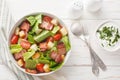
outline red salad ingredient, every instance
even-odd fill
[[[29,41],[28,43],[28,41],[23,39],[22,41],[21,39],[20,46],[21,44],[22,48],[27,49],[29,49],[31,45]]]
[[[54,40],[58,41],[59,40],[63,37],[62,36],[59,32],[58,34],[54,35]]]
[[[19,36],[14,34],[12,37],[11,42],[11,44],[16,44],[18,41]]]
[[[26,72],[34,74],[37,74],[37,71],[35,70],[26,69]]]
[[[25,31],[28,32],[30,28],[30,24],[28,22],[24,21],[20,26],[20,29]]]
[[[43,73],[44,71],[43,66],[44,68],[44,64],[37,64],[36,67],[39,72]]]

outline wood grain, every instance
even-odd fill
[[[120,80],[120,50],[119,50],[116,52],[108,52],[102,49],[96,42],[94,38],[94,33],[99,25],[106,20],[111,20],[115,21],[119,26],[120,24],[120,0],[103,0],[103,6],[101,10],[96,13],[91,13],[86,10],[84,6],[83,16],[79,19],[81,20],[75,20],[71,19],[67,12],[67,8],[72,0],[41,0],[43,1],[37,0],[15,0],[8,0],[9,5],[8,5],[11,12],[13,18],[15,22],[23,16],[29,13],[36,12],[48,12],[53,14],[59,17],[63,20],[67,27],[69,31],[72,48],[71,56],[69,58],[67,62],[62,69],[61,69],[57,72],[51,75],[41,77],[41,79],[46,80]],[[106,64],[108,68],[109,69],[105,72],[100,71],[100,74],[98,78],[97,78],[92,74],[91,69],[91,63],[89,51],[87,47],[83,41],[79,39],[72,35],[72,34],[70,31],[70,27],[73,22],[80,22],[83,26],[86,30],[87,29],[90,36],[90,42],[92,46],[92,47]],[[82,0],[85,1],[87,0]],[[66,79],[63,79],[64,78]]]

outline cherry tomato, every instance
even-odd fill
[[[44,64],[38,64],[37,63],[36,68],[39,72],[44,72],[44,69],[43,68]]]
[[[43,19],[43,20],[47,22],[51,22],[52,18],[48,16],[44,16]]]
[[[34,74],[37,74],[37,71],[35,70],[26,69],[26,72]]]
[[[21,46],[25,49],[29,49],[31,45],[30,42],[29,42],[26,40],[22,40],[20,43]]]
[[[62,35],[59,33],[53,36],[55,38],[53,39],[57,41],[60,40],[62,37]]]
[[[14,34],[12,37],[11,42],[11,44],[16,44],[18,41],[19,36]]]

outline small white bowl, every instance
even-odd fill
[[[100,24],[95,33],[96,39],[98,43],[101,47],[107,51],[111,52],[118,51],[116,50],[120,49],[120,40],[114,45],[116,46],[109,46],[105,47],[104,45],[104,47],[101,45],[102,41],[101,40],[97,34],[98,34],[97,31],[98,30],[106,25],[110,26],[114,26],[114,27],[119,29],[120,32],[120,26],[115,22],[111,20],[107,20],[109,21],[106,21],[101,24]]]
[[[54,18],[58,19],[59,23],[64,27],[66,27],[67,31],[68,30],[65,24],[57,17],[51,14],[43,12],[35,12],[37,13],[33,13],[25,16],[19,20],[17,22],[14,26],[10,31],[8,41],[8,46],[10,46],[10,41],[13,34],[17,26],[19,26],[23,20],[25,20],[26,17],[32,15],[43,14],[51,17]],[[46,73],[42,73],[34,74],[26,72],[25,69],[21,68],[17,63],[12,54],[9,49],[10,58],[13,63],[14,63],[17,68],[19,68],[19,70],[24,71],[22,72],[26,73],[30,75],[37,76],[43,76],[51,74],[59,70],[61,67],[58,69],[57,70]],[[71,52],[71,48],[67,53],[67,56],[66,54],[65,59],[62,65],[63,66],[65,64],[69,57]],[[68,32],[68,36],[69,38],[69,34]],[[70,40],[70,38],[68,39]],[[71,43],[72,42],[70,42],[70,43]]]

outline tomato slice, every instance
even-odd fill
[[[52,18],[48,16],[44,16],[43,19],[43,20],[47,22],[51,22]]]
[[[36,65],[36,69],[40,72],[42,72],[40,73],[44,72],[44,68],[43,70],[44,64],[40,64],[40,63]]]
[[[62,37],[62,35],[59,33],[53,36],[55,38],[53,39],[57,41],[60,40]]]
[[[19,36],[15,34],[12,36],[11,43],[12,44],[16,44],[18,41]]]
[[[29,49],[31,45],[30,42],[29,42],[26,40],[22,40],[20,43],[21,46],[25,49]]]

